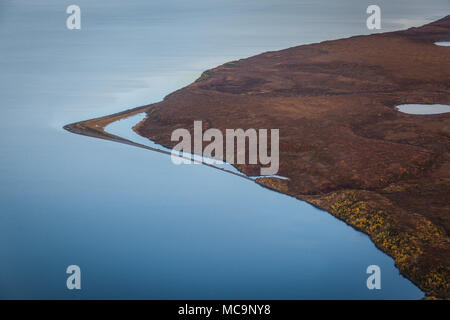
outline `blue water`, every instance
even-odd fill
[[[174,166],[168,156],[129,146],[72,134],[61,129],[64,124],[111,113],[161,100],[167,94],[193,81],[203,70],[225,62],[269,50],[370,32],[365,29],[365,6],[357,1],[337,3],[333,1],[152,1],[75,1],[82,8],[82,30],[66,30],[66,8],[73,1],[53,0],[2,0],[0,4],[0,94],[2,98],[0,124],[0,298],[76,299],[81,298],[263,298],[416,299],[424,296],[417,288],[399,274],[391,259],[375,248],[368,238],[328,214],[298,200],[267,190],[250,181],[200,165]],[[406,10],[385,0],[383,31],[421,24],[442,17],[448,2],[444,1],[410,1]],[[372,264],[380,265],[382,272],[382,290],[366,289],[366,267]],[[70,291],[66,287],[66,267],[73,264],[80,265],[82,289]]]
[[[396,107],[397,110],[403,113],[422,115],[438,114],[450,112],[450,105],[436,104],[404,104]]]

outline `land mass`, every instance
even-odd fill
[[[109,116],[67,125],[66,129],[73,132],[121,142],[121,138],[107,133],[102,129],[109,123],[140,112],[147,112],[147,117],[133,129],[138,133],[161,145],[172,147],[177,143],[171,141],[171,132],[179,127],[193,131],[194,120],[203,120],[203,130],[216,127],[224,132],[226,128],[280,128],[280,168],[278,174],[289,179],[285,180],[266,176],[255,181],[261,185],[308,202],[326,210],[355,228],[369,235],[377,247],[392,257],[401,273],[412,281],[429,296],[450,299],[450,229],[449,206],[450,184],[450,113],[431,115],[409,115],[396,111],[395,106],[406,103],[433,104],[450,104],[450,47],[434,45],[436,41],[450,40],[450,15],[442,19],[418,28],[356,37],[300,46],[230,62],[205,72],[192,84],[168,95],[163,101]],[[261,165],[235,165],[239,170],[250,177],[259,175]]]

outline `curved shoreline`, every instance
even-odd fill
[[[102,117],[74,123],[66,125],[62,128],[72,133],[111,141],[125,144],[157,152],[171,156],[170,152],[148,146],[125,139],[119,136],[108,133],[103,129],[108,125],[114,122],[143,112],[149,108],[149,106],[143,106]],[[332,215],[342,221],[356,230],[365,234],[370,238],[376,247],[378,249],[389,256],[394,259],[395,267],[400,270],[400,274],[409,280],[421,289],[420,283],[411,277],[401,271],[394,257],[381,246],[373,239],[371,234],[362,228],[356,226],[348,220],[338,216],[329,208],[323,205],[319,202],[317,197],[305,195],[301,196],[290,194],[279,185],[285,183],[285,179],[281,179],[272,177],[266,177],[258,178],[254,180],[243,174],[239,174],[213,165],[198,161],[194,159],[194,161],[212,168],[249,180],[258,184],[262,187],[286,195],[290,196],[299,200],[304,201],[318,209]],[[351,192],[354,190],[345,190],[345,192]],[[130,128],[137,133],[134,127]],[[179,158],[185,158],[181,156]],[[422,290],[422,292],[427,293]]]
[[[105,140],[126,144],[133,146],[168,155],[168,156],[172,156],[171,152],[170,152],[135,142],[107,132],[104,129],[106,126],[116,121],[144,112],[149,106],[144,106],[117,113],[102,117],[69,124],[64,126],[63,128],[71,133],[88,136]],[[193,158],[193,159],[178,155],[173,155],[181,158],[191,160],[195,162],[224,172],[229,173],[248,180],[255,181],[244,174],[240,174]]]
[[[377,248],[393,258],[400,273],[417,285],[428,296],[450,298],[450,241],[448,236],[446,192],[450,186],[448,139],[445,133],[448,115],[443,114],[425,118],[399,113],[393,108],[400,103],[448,103],[450,96],[446,75],[440,70],[449,62],[447,48],[434,45],[435,41],[450,35],[450,15],[443,19],[421,27],[395,32],[356,37],[290,48],[228,63],[203,73],[194,83],[169,95],[161,102],[112,115],[76,123],[63,127],[72,132],[128,144],[163,153],[170,153],[135,143],[107,133],[102,129],[109,123],[140,112],[146,112],[149,116],[132,129],[144,137],[158,137],[154,142],[169,148],[173,147],[169,139],[172,129],[186,126],[194,116],[209,121],[212,127],[223,128],[232,120],[235,127],[261,126],[268,128],[282,124],[290,132],[281,148],[283,159],[279,174],[290,179],[261,178],[254,181],[265,187],[307,202],[330,213],[354,228],[368,235]],[[251,175],[253,169],[244,165],[236,168],[247,175]],[[404,52],[416,52],[417,56],[398,56]],[[219,102],[221,106],[219,113],[216,107]]]

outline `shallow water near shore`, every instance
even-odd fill
[[[119,136],[122,138],[163,151],[172,152],[172,150],[161,145],[157,144],[150,140],[137,134],[132,128],[146,118],[146,114],[147,113],[143,112],[111,123],[105,126],[104,130],[109,133]],[[192,154],[184,154],[183,157],[192,159],[192,162],[199,162],[195,165],[203,163],[204,162],[234,173],[242,174],[236,168],[229,164],[223,161],[219,161],[215,159],[208,158],[204,158],[198,155]]]
[[[266,2],[227,1],[227,5],[205,1],[127,1],[76,1],[82,10],[82,31],[68,31],[65,25],[65,10],[71,1],[13,1],[2,1],[0,16],[0,90],[2,97],[0,124],[0,270],[0,299],[196,299],[231,298],[266,299],[420,299],[424,293],[397,272],[392,259],[377,249],[366,235],[356,231],[327,213],[299,200],[266,189],[253,182],[201,165],[173,165],[169,156],[130,146],[73,134],[61,129],[66,124],[112,113],[158,101],[171,92],[192,82],[206,69],[228,61],[290,46],[367,33],[365,26],[365,5],[355,1],[336,20],[336,10],[343,6],[330,1],[328,15],[321,2],[304,4],[290,1]],[[424,10],[417,1],[417,12],[397,21],[402,11],[387,1],[385,31],[422,24],[439,18],[446,1],[430,1]],[[81,266],[81,291],[66,289],[66,267],[73,264]],[[382,290],[368,290],[366,268],[373,264],[381,267]],[[127,138],[138,139],[131,130],[131,124],[123,120],[113,132]]]
[[[172,152],[172,150],[156,143],[146,138],[141,136],[131,129],[146,118],[147,114],[145,112],[130,116],[109,124],[104,128],[105,132],[113,134],[136,143],[154,148],[160,150],[168,152]],[[248,178],[255,180],[262,177],[275,177],[284,180],[289,178],[277,175],[253,176],[248,176],[238,170],[233,166],[225,161],[201,156],[194,154],[183,154],[183,157],[190,159],[197,164],[203,163],[212,165],[217,168],[241,175]]]

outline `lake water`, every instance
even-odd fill
[[[428,115],[446,113],[450,112],[450,105],[436,104],[403,104],[405,105],[400,105],[396,107],[397,110],[401,112],[409,114],[424,115]]]
[[[370,32],[365,27],[365,6],[357,1],[338,3],[331,1],[172,1],[75,1],[82,9],[82,30],[66,29],[66,9],[73,1],[3,0],[0,5],[0,90],[2,98],[0,124],[0,298],[76,299],[81,298],[159,298],[263,298],[418,299],[423,293],[399,274],[390,258],[375,248],[368,238],[330,215],[298,200],[267,190],[250,181],[200,165],[174,166],[168,156],[129,146],[72,134],[61,129],[65,124],[111,113],[161,100],[167,94],[191,82],[206,69],[228,61],[286,47]],[[406,9],[387,1],[379,3],[385,8],[383,31],[418,25],[440,18],[449,3],[445,1],[411,1]],[[65,269],[72,264],[79,265],[82,273],[82,290],[67,290]],[[366,268],[374,263],[382,269],[382,290],[366,289]],[[125,135],[130,129],[126,122],[120,131]]]

